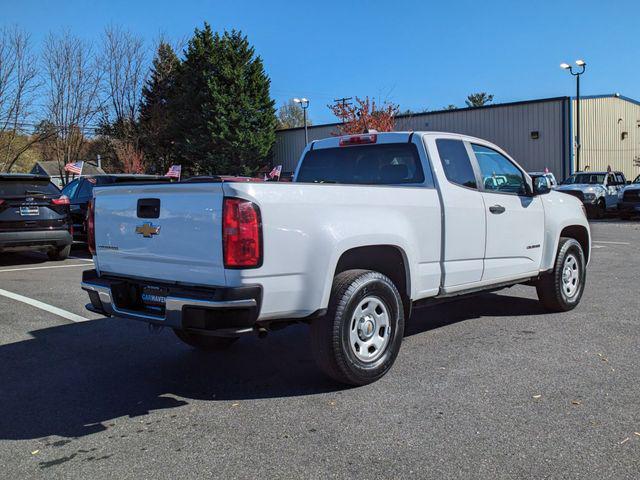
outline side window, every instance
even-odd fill
[[[79,181],[78,180],[74,180],[66,185],[62,190],[62,194],[67,196],[69,199],[73,199],[79,185]]]
[[[438,151],[446,177],[451,182],[469,188],[477,189],[477,184],[476,177],[464,144],[461,140],[445,139],[437,139],[436,143]]]
[[[621,174],[616,174],[616,180],[620,186],[626,184],[626,180],[623,174],[619,173]]]
[[[524,194],[526,191],[523,173],[507,158],[495,150],[479,145],[472,144],[472,148],[476,156],[479,166],[482,178],[484,189],[488,191],[495,191],[505,193]]]
[[[607,177],[607,186],[614,186],[616,183],[616,179],[614,175],[612,174],[608,174]]]
[[[82,199],[83,200],[87,200],[91,198],[92,196],[93,184],[87,181],[82,181],[80,187],[78,191],[78,198]]]

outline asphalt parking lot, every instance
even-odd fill
[[[93,315],[84,309],[87,295],[78,288],[82,270],[92,265],[79,250],[69,260],[56,264],[37,254],[0,256],[0,470],[5,478],[46,477],[69,478],[300,478],[637,478],[640,474],[640,298],[638,287],[640,267],[640,223],[611,220],[592,224],[594,246],[587,287],[581,305],[571,313],[547,315],[537,303],[534,288],[522,286],[414,312],[398,361],[388,376],[367,387],[346,389],[328,382],[316,369],[309,355],[307,326],[295,327],[271,334],[264,340],[246,337],[225,353],[203,354],[187,348],[168,331],[151,334],[145,324]]]

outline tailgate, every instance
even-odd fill
[[[99,187],[94,190],[95,202],[95,221],[96,267],[100,272],[132,277],[200,285],[217,286],[225,285],[223,260],[221,223],[223,192],[221,183],[167,184],[116,186]]]

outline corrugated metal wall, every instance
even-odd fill
[[[442,131],[468,134],[488,140],[502,147],[529,171],[542,170],[546,167],[555,173],[557,177],[562,178],[567,174],[563,170],[563,127],[566,140],[567,121],[563,123],[563,98],[524,103],[499,105],[486,108],[463,109],[414,115],[397,119],[396,130],[433,131]],[[283,165],[283,171],[293,171],[304,148],[304,129],[291,129],[277,132],[274,163]],[[309,140],[325,138],[336,132],[336,125],[323,125],[309,128]],[[531,138],[532,132],[538,132],[538,139]]]
[[[607,96],[607,97],[581,98],[581,170],[587,168],[592,171],[605,171],[609,165],[614,170],[623,171],[628,179],[634,179],[640,172],[640,167],[634,165],[634,159],[640,160],[640,105],[623,97]],[[572,102],[572,128],[574,139],[576,134],[576,103],[575,98]],[[575,154],[575,140],[572,146]]]

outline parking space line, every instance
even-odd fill
[[[89,319],[81,316],[37,300],[14,293],[6,290],[0,289],[0,295],[35,307],[54,314],[76,323],[87,321],[91,319]]]
[[[87,267],[87,265],[85,264],[75,264],[71,265],[58,265],[50,266],[32,267],[10,268],[4,269],[0,269],[0,273],[5,272],[25,271],[30,270],[52,269],[59,268],[83,267]]]
[[[593,240],[593,243],[611,244],[618,245],[630,245],[630,243],[626,242],[607,241],[605,241]]]

